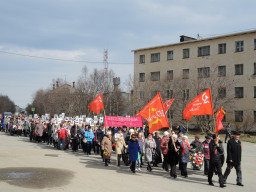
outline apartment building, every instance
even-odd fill
[[[142,48],[134,50],[134,85],[135,89],[133,94],[140,101],[146,101],[153,97],[157,92],[161,92],[163,100],[180,97],[183,101],[183,105],[176,106],[180,111],[175,110],[168,113],[168,117],[174,122],[184,123],[182,116],[182,112],[186,104],[194,98],[200,92],[208,88],[212,89],[215,112],[222,104],[227,113],[224,121],[229,122],[237,129],[245,131],[256,131],[256,30],[250,30],[237,33],[229,34],[207,38],[201,38],[197,39],[185,36],[180,36],[180,42],[171,44]],[[192,118],[189,122],[190,126],[196,126],[196,118]]]

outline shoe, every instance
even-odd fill
[[[138,171],[137,167],[135,170]]]
[[[220,184],[221,189],[222,188],[226,187],[226,185],[222,184]]]
[[[173,177],[174,179],[177,178],[177,175],[174,175]]]
[[[139,171],[142,171],[140,170],[142,169],[138,168]]]
[[[135,170],[131,171],[134,173],[135,173]]]
[[[211,182],[210,181],[209,185],[213,186],[215,185]]]
[[[237,183],[238,186],[245,186],[241,183]]]

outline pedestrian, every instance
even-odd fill
[[[177,136],[178,135],[174,134],[169,138],[168,146],[167,163],[171,164],[170,165],[170,176],[174,178],[175,178],[177,177],[176,168],[177,163],[178,165],[179,159],[180,144],[177,140]]]
[[[112,150],[112,144],[111,140],[112,136],[111,133],[112,135],[111,131],[108,131],[106,135],[107,136],[104,136],[102,141],[101,144],[101,148],[103,152],[103,157],[105,162],[105,166],[108,166],[108,164],[110,161]]]
[[[234,132],[233,137],[233,138],[228,141],[227,148],[227,158],[226,163],[227,161],[227,167],[224,174],[224,182],[226,183],[227,178],[229,175],[233,167],[235,167],[236,171],[237,179],[236,179],[238,187],[239,186],[245,186],[242,184],[242,180],[241,161],[241,155],[242,151],[240,137],[240,133],[238,132]]]
[[[143,147],[143,151],[145,152],[145,159],[148,163],[147,168],[147,170],[151,172],[152,170],[151,164],[153,159],[153,153],[156,147],[156,144],[154,139],[153,138],[151,132],[150,134],[149,132],[148,137],[145,141],[145,143]]]
[[[58,138],[58,148],[60,151],[60,145],[61,143],[64,151],[66,149],[65,145],[65,141],[68,134],[67,130],[64,128],[64,124],[62,122],[60,125],[60,129],[57,130]]]
[[[79,141],[78,132],[78,126],[77,124],[72,126],[70,131],[72,143],[72,151],[75,152],[78,150],[78,139]]]
[[[158,167],[158,164],[161,163],[162,163],[161,146],[160,148],[161,138],[159,135],[159,131],[155,131],[155,134],[154,139],[156,144],[155,155],[154,163],[153,165],[154,167]]]
[[[120,162],[123,151],[127,146],[126,146],[124,138],[122,133],[122,129],[119,127],[117,131],[117,133],[115,133],[114,138],[115,142],[115,146],[116,158],[117,166],[120,166]]]
[[[224,179],[222,173],[221,159],[221,155],[223,152],[219,145],[219,138],[214,134],[212,139],[209,145],[210,157],[210,163],[208,175],[208,181],[209,185],[214,186],[213,182],[212,181],[213,174],[215,170],[216,169],[219,179],[219,183],[221,188],[226,187],[224,184]]]
[[[181,156],[180,154],[181,168],[181,176],[188,177],[187,170],[187,163],[190,161],[189,158],[190,153],[191,149],[190,145],[188,141],[188,137],[183,135],[182,140],[180,143],[180,152]]]
[[[47,142],[48,146],[50,144],[52,144],[53,137],[52,136],[53,132],[53,128],[52,127],[53,123],[52,120],[47,124],[47,128],[48,138]]]
[[[226,125],[226,130],[225,143],[226,143],[228,136],[230,140],[231,138],[231,127],[229,122],[227,126]]]
[[[84,137],[85,137],[87,141],[86,146],[87,144],[86,150],[87,148],[87,155],[91,155],[92,142],[94,138],[94,134],[92,130],[91,126],[88,126],[88,130],[86,131],[85,132]]]
[[[143,148],[145,141],[144,135],[143,132],[139,132],[137,135],[137,139],[141,150],[141,153],[139,157],[141,158],[139,158],[140,162],[140,168],[143,164],[144,166],[143,161],[143,154],[144,156],[143,152],[144,154]]]
[[[26,138],[29,130],[29,124],[26,120],[24,123],[24,135]]]
[[[165,131],[160,143],[161,151],[163,155],[163,161],[162,168],[166,171],[168,172],[169,171],[168,164],[168,144],[170,139],[169,136],[169,132],[167,131]]]
[[[204,155],[204,174],[207,175],[208,175],[209,171],[210,161],[210,156],[209,145],[211,141],[211,137],[212,136],[208,135],[206,136],[205,137],[205,141],[202,143]]]
[[[138,159],[138,153],[141,153],[140,147],[137,139],[136,134],[132,134],[131,136],[131,140],[128,143],[128,147],[127,151],[129,155],[129,158],[131,162],[131,164],[130,168],[133,173],[135,173],[135,168],[136,162]]]
[[[44,127],[43,126],[42,121],[38,121],[40,122],[36,125],[35,130],[36,136],[36,140],[39,144],[42,140],[43,132]]]

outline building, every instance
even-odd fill
[[[144,48],[133,50],[134,54],[134,87],[133,94],[137,107],[141,107],[153,97],[157,92],[161,93],[163,100],[173,98],[177,101],[171,106],[172,110],[168,112],[168,116],[174,124],[188,124],[189,127],[199,127],[204,125],[198,123],[203,119],[205,123],[212,124],[211,117],[193,117],[188,123],[182,119],[182,113],[187,103],[193,99],[197,94],[208,88],[211,88],[215,113],[222,104],[227,113],[223,121],[230,122],[232,126],[241,131],[256,131],[256,30],[252,30],[242,32],[208,38],[196,39],[181,35],[179,43],[170,44]]]

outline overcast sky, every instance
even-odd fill
[[[34,93],[39,89],[51,87],[52,79],[58,77],[65,78],[69,82],[76,81],[83,66],[87,65],[89,69],[97,68],[104,69],[103,58],[104,48],[109,50],[109,68],[114,70],[117,76],[121,77],[122,84],[129,74],[133,74],[133,54],[130,50],[146,47],[179,42],[179,35],[184,35],[196,37],[198,33],[202,37],[219,35],[248,30],[256,28],[255,20],[256,16],[256,0],[250,0],[151,0],[28,0],[0,0],[0,94],[8,95],[18,106],[23,107],[32,102]],[[88,61],[83,63],[41,59],[10,54],[4,52],[59,59]]]

